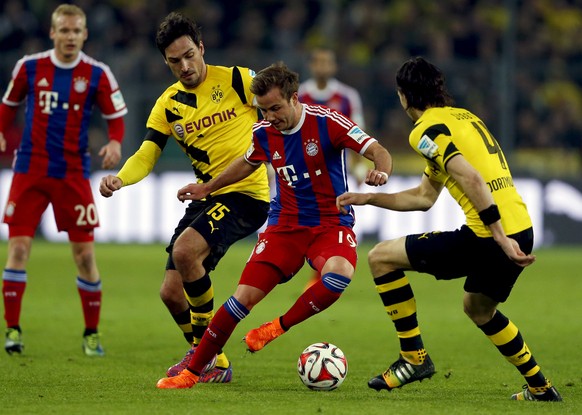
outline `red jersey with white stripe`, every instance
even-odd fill
[[[110,69],[106,64],[95,60],[81,52],[74,62],[64,63],[57,60],[54,49],[36,54],[25,56],[18,61],[12,73],[12,78],[3,98],[3,104],[10,106],[26,105],[25,116],[25,125],[14,168],[15,173],[31,173],[58,178],[77,176],[89,177],[90,169],[89,138],[88,133],[93,106],[97,106],[106,120],[121,117],[128,112],[117,82]]]
[[[315,105],[322,105],[342,113],[353,121],[362,128],[365,128],[362,101],[360,95],[356,89],[334,78],[328,80],[325,89],[319,89],[314,79],[309,79],[300,84],[298,92],[299,101],[306,104]]]
[[[276,174],[276,195],[271,202],[268,225],[294,225],[305,226],[334,225],[353,226],[355,219],[353,209],[347,214],[340,213],[336,207],[336,197],[348,191],[345,149],[350,149],[362,155],[376,139],[369,136],[347,117],[326,107],[302,104],[302,114],[298,125],[291,130],[279,131],[266,121],[257,122],[253,129],[253,142],[245,156],[246,160],[252,164],[270,162]]]

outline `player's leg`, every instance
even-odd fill
[[[526,380],[527,384],[523,391],[513,395],[511,399],[522,400],[562,401],[562,397],[543,374],[528,346],[525,342],[517,326],[498,310],[494,309],[498,303],[484,295],[466,292],[464,298],[464,308],[466,313],[491,341],[508,362],[515,366]]]
[[[258,262],[248,262],[243,272],[244,280],[261,287],[243,284],[243,276],[234,294],[219,308],[211,322],[187,368],[177,376],[160,379],[157,384],[157,388],[166,389],[189,388],[198,383],[203,375],[204,368],[207,364],[224,346],[239,322],[249,314],[252,308],[266,296],[281,280],[282,273],[270,264]]]
[[[83,334],[83,350],[86,355],[92,357],[99,357],[105,354],[100,341],[100,336],[98,328],[100,319],[102,300],[102,284],[99,272],[97,266],[93,241],[81,241],[84,239],[93,239],[88,235],[84,236],[78,232],[68,232],[71,239],[71,248],[74,261],[77,267],[78,272],[76,283],[81,302],[83,313],[85,326]]]
[[[295,238],[305,246],[305,255],[320,273],[323,276],[306,290],[302,294],[286,313],[270,322],[248,332],[245,337],[248,348],[251,352],[256,352],[294,326],[330,307],[334,303],[338,300],[350,282],[357,263],[356,240],[352,230],[345,227],[317,227],[304,234],[298,234]],[[285,247],[289,244],[281,241],[281,246]],[[284,264],[278,264],[280,268]],[[283,256],[281,261],[285,262]]]
[[[425,350],[417,318],[416,302],[412,288],[404,271],[412,268],[406,250],[406,236],[394,240],[384,241],[376,245],[368,254],[368,260],[377,290],[386,312],[391,319],[396,330],[400,345],[400,351],[399,358],[384,372],[368,381],[368,386],[376,390],[397,388],[411,382],[431,377],[435,372],[433,363]]]
[[[510,261],[496,243],[492,240],[484,241],[480,251],[487,259],[487,264],[479,268],[478,272],[471,273],[466,279],[463,303],[465,313],[485,334],[509,363],[515,366],[527,382],[527,386],[520,392],[513,395],[511,399],[522,400],[560,401],[562,397],[543,374],[532,353],[522,336],[517,326],[497,309],[498,303],[506,301],[518,277],[524,269]],[[533,233],[529,230],[513,236],[518,241],[522,250],[527,253],[531,252],[533,244]]]
[[[48,178],[50,193],[50,197],[58,230],[67,232],[69,237],[73,259],[77,269],[76,283],[82,306],[85,326],[83,336],[83,344],[82,348],[85,354],[92,357],[105,355],[99,339],[98,328],[101,310],[102,284],[97,265],[94,246],[94,229],[99,226],[99,220],[89,180],[69,177],[62,179]]]
[[[27,282],[26,264],[30,255],[32,243],[32,238],[27,236],[15,236],[9,238],[8,245],[8,252],[6,264],[2,276],[2,290],[4,302],[4,317],[6,322],[5,345],[6,352],[10,354],[15,353],[22,353],[24,348],[20,323],[20,318],[23,298]]]
[[[232,244],[254,232],[265,222],[269,204],[238,193],[232,193],[215,197],[208,201],[190,203],[184,218],[189,222],[183,231],[179,233],[171,247],[172,254],[167,268],[175,268],[181,277],[190,313],[192,336],[192,349],[188,352],[192,357],[194,348],[198,345],[213,315],[214,297],[213,287],[209,275]],[[232,374],[231,364],[223,352],[219,350],[215,369],[205,374],[200,382],[229,382]],[[174,314],[176,323],[185,328],[186,314],[177,308]],[[183,218],[176,232],[185,222]],[[190,335],[185,330],[185,336]]]
[[[5,349],[9,354],[16,353],[22,353],[24,346],[20,321],[23,298],[28,278],[26,267],[30,256],[33,238],[41,217],[49,202],[45,192],[40,190],[46,187],[43,180],[23,174],[14,173],[4,214],[3,220],[9,227],[9,236],[7,258],[2,275],[2,289],[4,301],[4,317],[6,321]]]

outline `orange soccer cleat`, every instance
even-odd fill
[[[264,323],[260,327],[250,330],[243,339],[246,343],[249,351],[253,353],[262,349],[266,345],[284,333],[286,332],[281,326],[279,317],[271,322]]]
[[[158,381],[156,387],[160,389],[181,389],[192,388],[198,381],[200,377],[186,369],[185,369],[177,375],[172,377],[163,378]]]

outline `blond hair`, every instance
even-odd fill
[[[51,27],[56,28],[56,21],[58,17],[62,15],[73,16],[78,16],[82,18],[85,26],[86,26],[86,15],[84,11],[79,7],[75,5],[69,4],[61,4],[56,8],[52,14],[51,21]]]

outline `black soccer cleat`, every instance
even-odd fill
[[[395,362],[383,373],[369,380],[368,385],[369,387],[378,391],[383,389],[390,390],[401,387],[408,383],[419,381],[426,378],[430,378],[436,373],[434,365],[428,354],[423,363],[419,365],[414,365],[406,361],[402,356]]]

